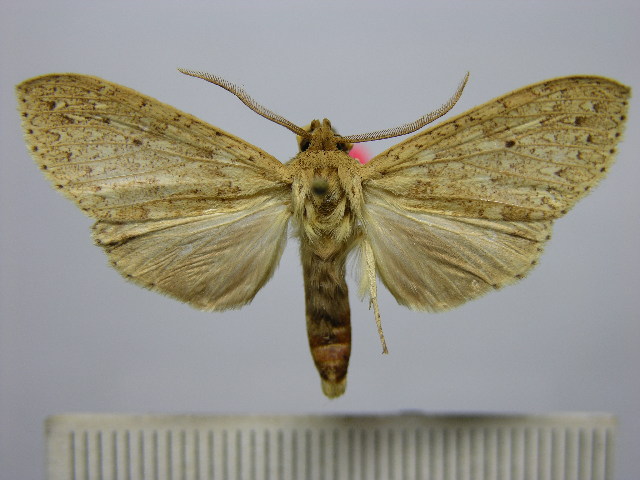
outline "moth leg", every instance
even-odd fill
[[[383,332],[377,298],[377,291],[376,272],[375,261],[372,249],[369,242],[364,238],[362,241],[362,249],[365,259],[365,274],[368,280],[369,292],[370,297],[369,308],[373,307],[376,324],[381,343],[383,355],[388,353],[388,351],[385,338]]]

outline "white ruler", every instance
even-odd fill
[[[411,414],[379,416],[277,416],[103,415],[74,414],[50,417],[46,423],[48,480],[380,480],[494,480],[611,480],[615,419],[609,415],[487,416],[442,416]]]

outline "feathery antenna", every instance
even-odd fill
[[[253,111],[267,119],[283,126],[297,135],[307,138],[311,135],[305,130],[256,102],[244,89],[216,75],[209,74],[209,73],[179,68],[177,70],[186,75],[202,79],[219,86],[232,93],[242,101],[247,106]]]
[[[440,117],[446,114],[457,103],[468,80],[469,76],[469,72],[467,72],[453,96],[447,102],[437,109],[432,112],[425,115],[412,122],[393,128],[362,134],[346,136],[341,137],[343,141],[351,143],[357,143],[385,139],[408,134],[416,131]]]
[[[393,128],[355,135],[340,136],[342,141],[350,143],[357,143],[385,139],[408,134],[416,131],[444,115],[453,108],[459,99],[469,78],[469,72],[467,72],[454,94],[447,102],[437,109],[423,116],[412,122]],[[310,138],[309,132],[256,102],[244,89],[218,76],[204,72],[178,68],[180,72],[186,75],[202,79],[219,86],[232,93],[253,111],[267,119],[283,126],[301,137]]]

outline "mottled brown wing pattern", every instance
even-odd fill
[[[91,76],[63,74],[38,77],[18,85],[18,93],[26,140],[32,154],[51,182],[90,216],[98,220],[94,233],[97,242],[104,247],[115,267],[130,280],[205,309],[233,308],[247,303],[272,274],[284,246],[290,209],[289,191],[283,164],[259,149],[191,116],[127,88]],[[230,271],[246,272],[250,263],[253,267],[252,273],[231,281]],[[248,242],[240,249],[239,241]]]
[[[17,86],[27,144],[46,175],[64,194],[94,218],[118,221],[143,220],[195,216],[214,209],[236,210],[245,198],[263,194],[281,186],[285,168],[279,161],[251,145],[221,130],[133,90],[90,76],[69,74],[41,76]]]
[[[364,169],[364,230],[374,256],[376,271],[399,302],[413,308],[434,311],[450,308],[522,277],[535,263],[550,232],[552,220],[562,216],[603,177],[612,162],[625,122],[629,89],[611,80],[598,77],[569,77],[542,82],[505,95],[408,139],[374,158]]]

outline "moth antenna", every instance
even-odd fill
[[[279,115],[273,112],[255,101],[243,88],[232,83],[219,76],[203,72],[179,68],[177,70],[186,75],[202,79],[208,82],[215,84],[232,93],[238,98],[247,106],[256,113],[273,122],[281,125],[298,135],[309,139],[310,133]]]
[[[447,102],[437,109],[419,118],[413,122],[409,123],[393,128],[362,134],[346,136],[342,136],[341,140],[351,143],[357,143],[385,139],[408,134],[416,131],[447,113],[457,103],[468,80],[469,76],[469,72],[467,72],[453,96]]]

